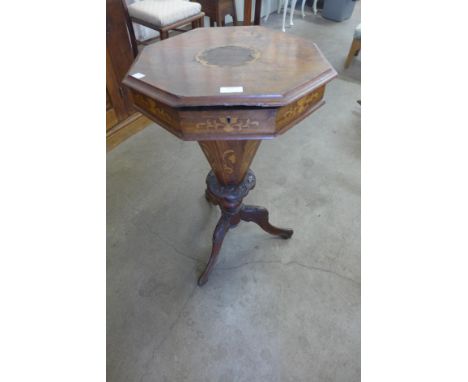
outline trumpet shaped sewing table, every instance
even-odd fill
[[[255,175],[249,168],[262,140],[273,138],[285,132],[324,104],[325,85],[337,74],[312,41],[258,26],[240,27],[200,28],[145,47],[135,61],[122,83],[130,90],[136,109],[182,140],[197,141],[212,168],[206,179],[206,199],[220,208],[221,216],[214,230],[211,254],[206,267],[198,281],[199,286],[205,284],[218,256],[226,233],[241,221],[255,222],[266,232],[288,240],[294,232],[290,229],[278,228],[270,224],[267,210],[261,207],[242,204],[243,200],[255,185]]]

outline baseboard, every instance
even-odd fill
[[[106,139],[106,143],[107,153],[113,149],[128,138],[142,130],[152,122],[148,118],[137,112],[133,114],[129,117],[123,121],[113,127],[107,131]]]

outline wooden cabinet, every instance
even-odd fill
[[[132,108],[131,94],[123,87],[121,82],[132,64],[137,54],[137,48],[132,27],[129,19],[122,2],[123,0],[107,0],[106,9],[106,132],[107,150],[110,150],[129,137],[147,126],[150,122],[148,119]]]

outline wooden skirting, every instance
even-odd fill
[[[140,113],[136,112],[129,117],[120,123],[114,126],[107,131],[106,139],[107,153],[113,149],[121,143],[133,135],[142,130],[152,122]]]
[[[106,131],[108,131],[114,126],[118,124],[118,119],[115,110],[112,108],[106,111]]]

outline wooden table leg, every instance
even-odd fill
[[[246,205],[242,204],[242,201],[251,189],[255,188],[255,177],[252,171],[248,170],[247,174],[241,183],[237,185],[223,185],[219,183],[213,171],[208,174],[206,182],[208,187],[204,195],[208,201],[219,206],[221,210],[221,216],[213,233],[212,246],[210,257],[206,266],[198,281],[199,287],[206,283],[219,255],[224,238],[230,228],[235,227],[240,221],[253,222],[257,224],[265,231],[273,235],[279,236],[284,239],[290,239],[293,233],[292,229],[284,229],[273,226],[269,221],[269,215],[267,210],[262,207]]]
[[[240,219],[247,222],[253,222],[257,224],[266,232],[270,234],[279,236],[285,239],[289,239],[293,234],[293,230],[289,229],[285,229],[279,228],[274,226],[269,223],[269,215],[268,210],[262,207],[249,205],[243,205],[240,210]]]
[[[225,236],[227,232],[231,226],[231,218],[232,218],[229,214],[223,213],[219,220],[214,231],[213,236],[213,241],[212,248],[209,260],[207,266],[198,280],[198,285],[201,286],[205,284],[208,280],[208,277],[216,261],[218,256]]]

